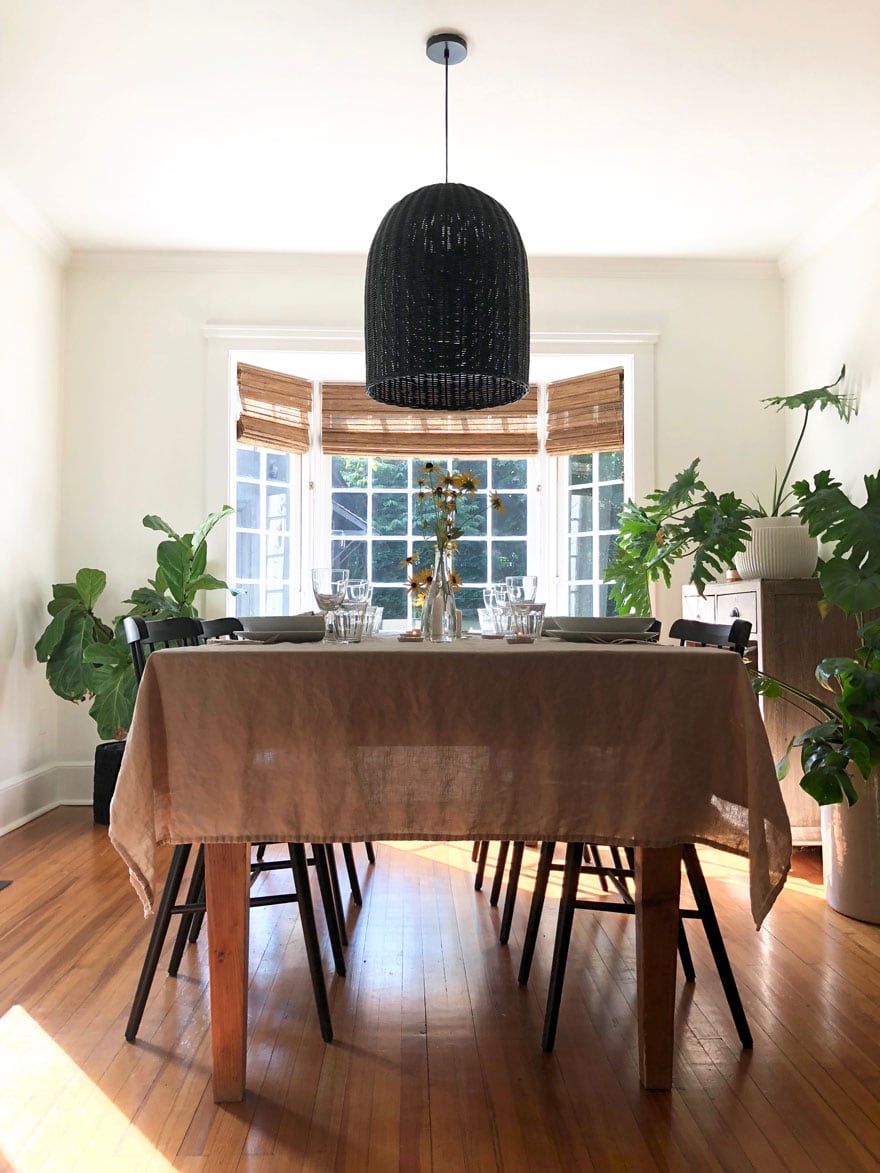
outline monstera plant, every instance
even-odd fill
[[[48,608],[51,620],[35,646],[37,660],[45,664],[47,679],[55,694],[74,702],[91,701],[89,712],[96,722],[98,734],[103,739],[122,739],[129,728],[134,706],[136,685],[129,649],[122,632],[121,615],[108,625],[94,610],[107,585],[106,574],[99,569],[80,568],[73,582],[54,584]],[[194,600],[200,590],[229,590],[225,582],[207,573],[207,536],[217,523],[235,510],[228,506],[212,514],[192,533],[179,534],[159,516],[149,515],[142,520],[145,527],[165,534],[156,551],[157,570],[147,585],[134,590],[126,601],[132,607],[127,613],[151,617],[198,616]]]

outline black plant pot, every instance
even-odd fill
[[[95,754],[93,801],[93,816],[95,824],[110,826],[110,805],[122,761],[126,741],[110,741],[97,745]]]

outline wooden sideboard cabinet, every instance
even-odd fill
[[[824,657],[851,654],[857,645],[856,623],[834,610],[823,620],[817,606],[821,593],[817,578],[788,580],[749,580],[708,584],[702,598],[691,585],[682,589],[683,616],[718,623],[740,618],[751,620],[758,667],[812,693],[821,689],[815,678],[815,667]],[[780,784],[792,827],[793,843],[807,846],[821,842],[819,807],[801,788],[796,755],[789,776]],[[781,758],[791,738],[821,719],[817,713],[814,722],[784,699],[761,698],[762,711],[775,761]]]

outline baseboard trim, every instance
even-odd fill
[[[53,763],[21,775],[4,780],[0,785],[0,835],[6,834],[60,805],[91,805],[94,766],[91,762],[63,762]]]

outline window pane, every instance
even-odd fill
[[[487,483],[487,461],[485,460],[463,458],[453,460],[452,465],[453,471],[459,471],[472,474],[477,479],[479,483],[478,487],[485,488]]]
[[[288,489],[269,485],[267,489],[266,498],[266,528],[272,531],[287,531],[289,527],[289,502],[290,494]]]
[[[486,582],[487,564],[487,548],[485,543],[460,541],[458,549],[453,556],[453,568],[465,582]]]
[[[527,534],[527,497],[525,493],[505,493],[503,497],[504,512],[491,510],[493,536],[521,536]]]
[[[465,501],[461,509],[457,511],[456,520],[466,536],[485,536],[487,532],[487,517],[488,497],[484,494],[478,494],[477,496]]]
[[[617,534],[600,535],[599,542],[599,564],[597,576],[599,579],[603,579],[610,559],[612,549],[617,539]]]
[[[445,471],[447,467],[447,461],[437,456],[429,457],[414,457],[412,463],[411,486],[416,487],[420,479],[425,480],[427,475],[424,471],[424,466],[429,463],[441,468]]]
[[[588,483],[592,481],[593,458],[592,454],[581,454],[569,456],[569,485]]]
[[[408,534],[408,518],[407,509],[409,496],[405,493],[376,493],[373,498],[373,533],[379,535]]]
[[[364,488],[367,484],[367,459],[361,457],[333,456],[332,461],[332,487]]]
[[[573,580],[589,580],[593,578],[593,540],[591,536],[584,538],[577,538],[570,541],[569,578]]]
[[[617,608],[609,597],[610,584],[606,585],[602,585],[599,589],[600,607],[600,614],[608,616],[613,616],[618,614]]]
[[[493,458],[492,466],[493,487],[497,490],[506,489],[527,488],[527,461],[523,459]]]
[[[236,527],[240,529],[259,529],[259,512],[260,490],[259,485],[238,482],[236,493],[236,504],[237,512],[235,520]]]
[[[622,450],[613,452],[604,452],[599,454],[599,480],[623,479],[624,454]]]
[[[376,458],[372,462],[373,485],[377,487],[406,487],[408,483],[408,470],[406,458],[397,460],[392,459]]]
[[[569,588],[569,614],[573,616],[580,616],[589,617],[593,615],[593,590],[591,586],[577,586]]]
[[[287,586],[267,588],[265,594],[265,609],[264,613],[267,615],[285,615],[289,613],[288,594]]]
[[[259,478],[259,453],[255,448],[238,447],[237,452],[236,461],[237,475],[241,477],[248,477]]]
[[[332,559],[332,567],[339,569],[349,568],[351,578],[367,578],[367,546],[365,541],[335,540],[331,543]]]
[[[239,592],[235,598],[235,614],[240,617],[258,613],[259,607],[259,587],[254,584],[243,583],[237,580],[235,587]]]
[[[290,543],[288,537],[275,534],[268,534],[266,541],[265,578],[268,582],[275,583],[289,578],[289,551]]]
[[[290,483],[290,454],[267,451],[266,456],[266,479],[270,481]]]
[[[492,542],[492,583],[503,583],[506,575],[525,574],[527,570],[527,545],[525,541]]]
[[[483,607],[482,588],[462,588],[455,596],[455,606],[462,611],[462,625],[465,630],[472,627],[478,627],[477,609]]]
[[[623,505],[623,484],[615,484],[599,487],[599,528],[603,530],[618,529]]]
[[[433,568],[434,563],[435,549],[433,542],[425,541],[413,541],[413,554],[417,559],[414,564],[416,569],[420,571],[429,568]]]
[[[400,565],[407,557],[407,543],[403,541],[375,541],[373,545],[372,569],[371,578],[373,582],[381,582],[402,583],[408,575],[408,568]]]
[[[592,513],[593,495],[592,489],[576,489],[569,494],[569,532],[591,532],[593,527]]]
[[[407,616],[407,601],[405,588],[380,587],[375,590],[373,596],[373,605],[384,607],[383,616],[383,624],[389,620],[405,620]]]
[[[332,500],[331,532],[336,535],[349,533],[360,534],[366,533],[367,525],[367,493],[360,493],[334,492]]]
[[[248,579],[256,580],[260,579],[260,539],[258,534],[238,533],[236,537],[236,566],[237,576]]]

